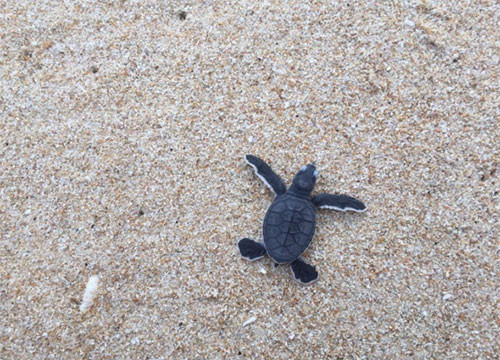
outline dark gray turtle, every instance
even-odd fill
[[[326,208],[341,211],[365,212],[366,207],[361,201],[346,195],[319,194],[311,198],[310,195],[316,184],[317,172],[313,163],[302,167],[295,177],[292,184],[288,189],[282,179],[262,160],[252,155],[246,155],[245,159],[248,164],[253,167],[258,177],[275,193],[276,197],[266,213],[263,224],[263,244],[247,238],[238,241],[238,247],[241,254],[245,259],[252,261],[262,258],[266,254],[271,257],[276,264],[290,263],[294,279],[306,284],[317,280],[318,274],[314,266],[308,264],[300,257],[311,242],[315,232],[316,218],[316,208]]]

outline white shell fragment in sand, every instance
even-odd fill
[[[80,312],[82,313],[86,311],[92,304],[94,299],[97,294],[97,292],[99,284],[99,277],[96,275],[90,277],[87,283],[86,287],[80,307]]]
[[[251,317],[248,319],[243,323],[243,327],[247,326],[251,324],[257,320],[257,318],[253,316],[254,317]]]
[[[444,295],[442,299],[445,301],[453,299],[453,295],[451,294],[447,294],[449,293],[445,294]]]

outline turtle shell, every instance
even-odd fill
[[[277,197],[268,210],[264,219],[263,228],[263,233],[264,243],[268,254],[276,263],[288,263],[295,260],[306,250],[312,239],[315,231],[316,219],[315,207],[310,200],[289,194],[285,194]]]

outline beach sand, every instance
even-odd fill
[[[500,77],[499,4],[494,1],[409,1],[405,2],[253,1],[0,1],[0,300],[0,359],[493,359],[500,353],[499,256]],[[240,257],[235,243],[246,236],[260,241],[262,218],[274,197],[242,159],[248,153],[264,158],[289,184],[299,167],[314,160],[320,173],[315,192],[345,193],[360,199],[369,207],[363,214],[319,210],[316,236],[303,258],[317,267],[320,280],[306,287],[293,280],[288,266],[275,267],[268,258],[250,263]],[[95,275],[100,279],[86,296],[85,311],[79,311],[88,280]]]

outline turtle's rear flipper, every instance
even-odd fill
[[[291,269],[295,280],[300,282],[306,284],[316,281],[318,278],[318,274],[314,266],[306,263],[300,258],[291,263]]]
[[[262,244],[247,238],[243,238],[238,242],[238,246],[241,256],[246,259],[250,261],[257,260],[261,258],[266,254],[266,250],[264,245]]]

